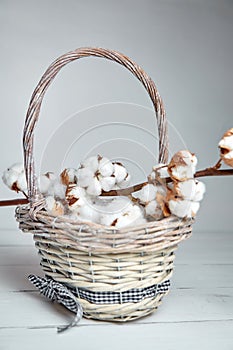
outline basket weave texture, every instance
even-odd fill
[[[172,274],[176,248],[179,243],[189,237],[192,231],[192,220],[181,220],[173,216],[139,226],[116,229],[89,222],[81,223],[65,216],[59,217],[52,217],[45,209],[45,201],[39,190],[35,169],[33,151],[34,130],[39,114],[42,101],[48,87],[62,67],[68,63],[83,57],[94,56],[112,60],[127,68],[143,85],[151,98],[154,108],[158,126],[159,144],[159,162],[167,163],[168,157],[167,122],[162,100],[153,81],[137,64],[124,55],[115,51],[97,48],[79,48],[60,57],[52,63],[42,77],[32,95],[25,121],[23,140],[25,169],[28,187],[29,205],[16,207],[16,218],[22,231],[32,233],[41,259],[41,265],[46,275],[75,289],[78,295],[78,289],[95,292],[116,292],[121,293],[133,290],[138,290],[162,283],[170,279]],[[85,317],[102,320],[117,321],[127,321],[142,317],[152,312],[158,308],[165,293],[159,293],[153,296],[144,298],[138,302],[125,302],[105,304],[99,304],[77,297],[83,308]]]

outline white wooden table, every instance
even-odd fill
[[[80,325],[62,334],[57,334],[57,327],[69,323],[73,315],[60,306],[50,302],[40,295],[27,280],[27,276],[32,273],[44,276],[40,269],[38,256],[31,237],[16,230],[1,230],[0,235],[0,350],[19,349],[25,350],[50,349],[78,349],[82,350],[97,349],[105,350],[126,349],[133,349],[196,350],[233,350],[233,232],[196,233],[187,241],[181,244],[176,255],[176,266],[172,281],[172,288],[170,294],[164,298],[162,304],[156,313],[140,320],[121,325],[82,319]]]

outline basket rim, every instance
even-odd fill
[[[35,213],[31,214],[31,210],[29,206],[18,206],[16,209],[16,219],[19,223],[19,228],[24,232],[28,232],[33,234],[35,240],[44,244],[51,244],[55,247],[71,247],[71,249],[75,249],[83,251],[101,253],[99,254],[111,253],[115,254],[123,252],[128,253],[132,252],[149,253],[173,246],[190,237],[192,233],[192,229],[193,219],[187,220],[177,220],[178,218],[173,216],[157,221],[148,222],[142,225],[132,226],[126,227],[122,229],[118,229],[104,226],[90,222],[82,223],[70,219],[64,220],[64,217],[55,217],[50,215],[44,210],[37,211],[35,219]]]

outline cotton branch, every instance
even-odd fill
[[[197,171],[194,175],[195,178],[203,177],[208,176],[228,176],[233,175],[233,169],[227,169],[219,170],[217,165],[206,169]],[[107,192],[102,192],[101,196],[129,196],[129,195],[142,189],[142,187],[149,183],[147,182],[142,182],[144,183],[137,184],[133,186],[123,189],[116,190],[112,190]],[[20,199],[4,200],[0,201],[0,206],[14,206],[21,205],[29,203],[29,200],[26,198],[18,198]],[[171,177],[166,177],[168,178],[162,179],[167,183],[168,183],[172,181]]]

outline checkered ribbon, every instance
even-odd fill
[[[82,307],[77,300],[77,298],[84,299],[91,303],[98,304],[109,304],[136,303],[141,301],[146,298],[154,297],[160,294],[166,294],[169,290],[171,281],[167,280],[159,284],[144,288],[138,289],[132,289],[127,291],[121,292],[94,292],[86,289],[80,288],[74,288],[65,284],[54,281],[51,277],[45,276],[45,278],[42,278],[35,275],[29,275],[28,278],[39,290],[41,294],[53,301],[57,301],[57,302],[62,304],[68,309],[76,314],[74,320],[67,326],[63,328],[58,328],[58,332],[61,332],[76,325],[82,317],[83,313]]]
[[[132,303],[136,303],[141,301],[146,298],[153,297],[159,294],[164,294],[168,292],[170,288],[170,281],[168,280],[160,284],[150,286],[145,288],[139,289],[132,289],[127,291],[121,292],[95,292],[88,290],[79,288],[71,290],[73,291],[71,292],[79,298],[84,299],[91,303],[100,304],[113,304]]]

